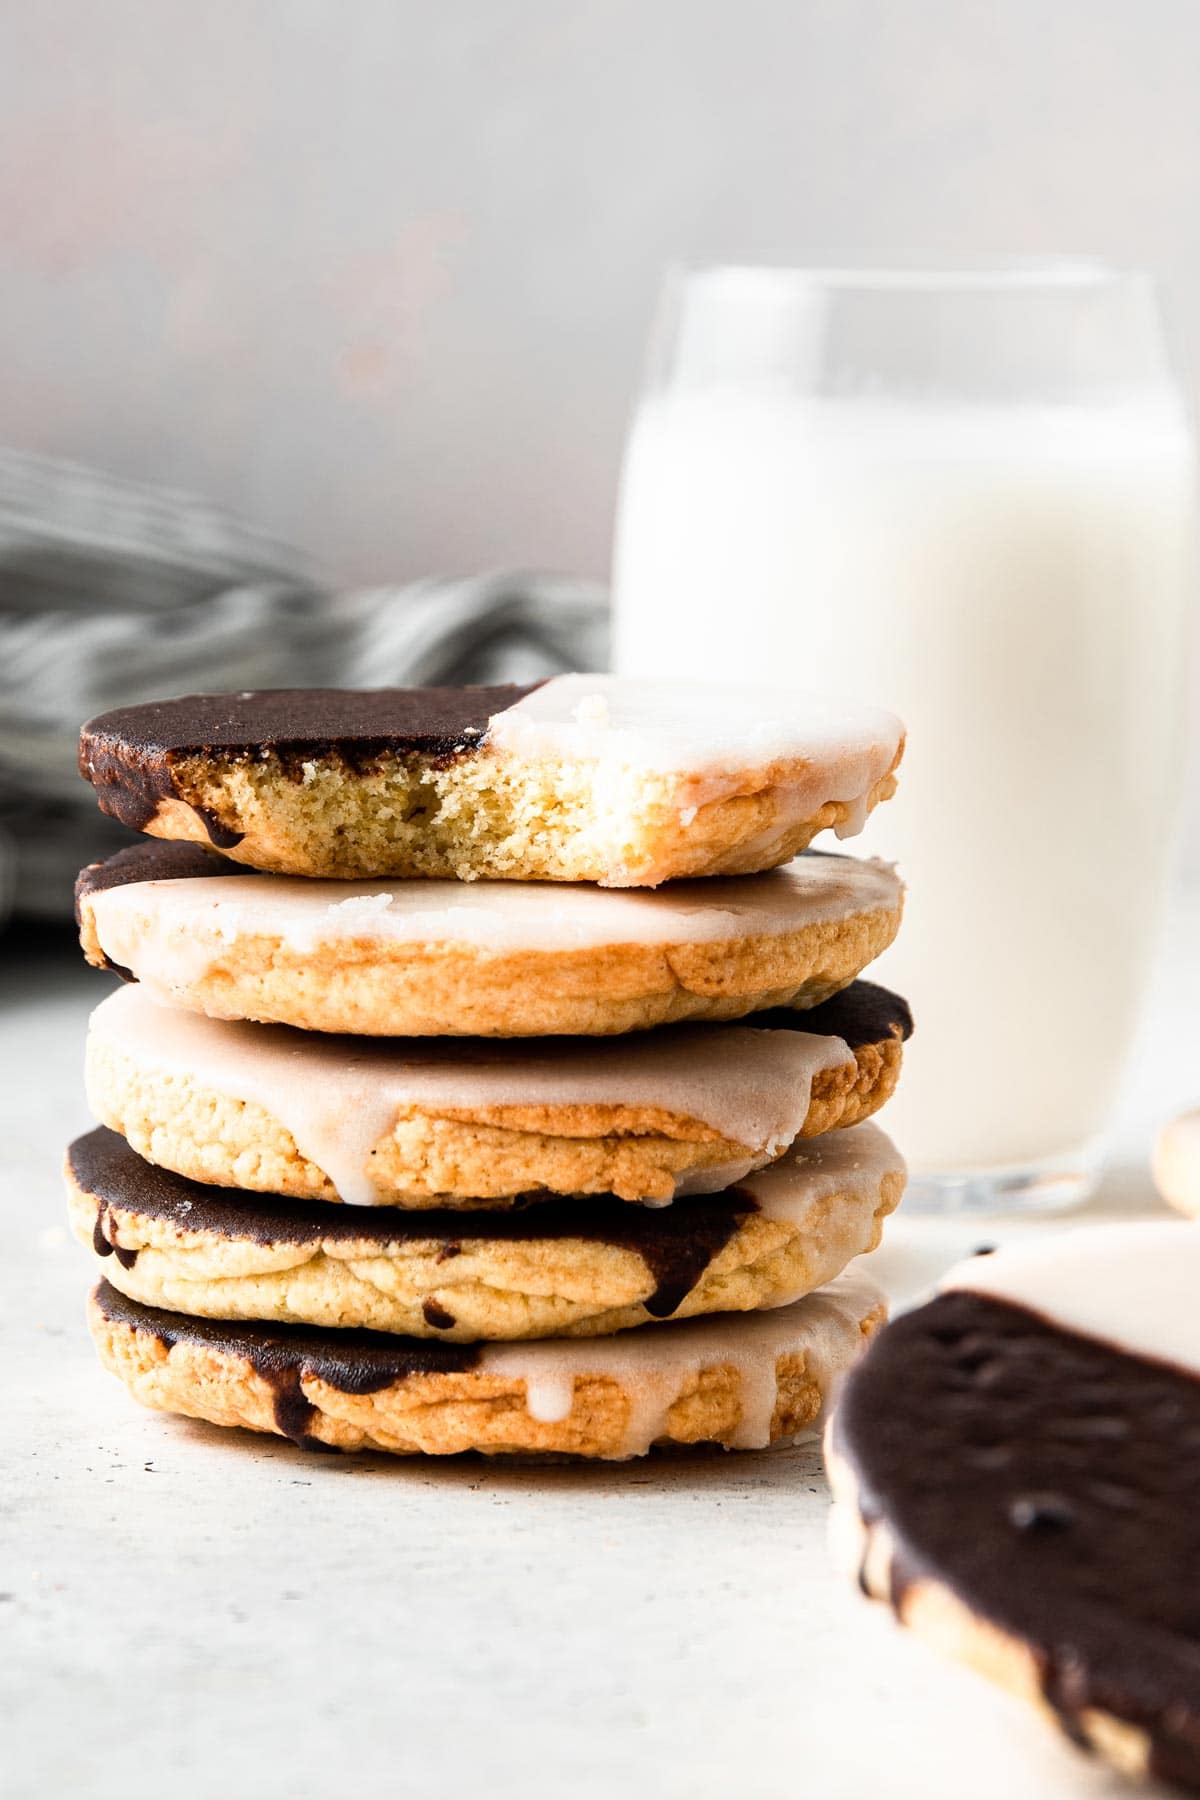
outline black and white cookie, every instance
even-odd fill
[[[122,708],[89,721],[81,733],[80,766],[106,812],[155,837],[210,843],[232,860],[269,872],[333,878],[430,877],[587,881],[614,887],[652,887],[679,876],[754,873],[784,863],[823,829],[856,833],[873,806],[893,793],[904,731],[895,716],[870,707],[793,690],[640,682],[604,675],[564,675],[527,687],[268,691],[188,697]]]
[[[143,1161],[119,1135],[101,1127],[76,1141],[67,1153],[66,1173],[70,1217],[77,1237],[94,1251],[110,1284],[144,1304],[208,1318],[354,1327],[460,1342],[603,1335],[662,1320],[778,1307],[818,1288],[878,1244],[884,1220],[899,1202],[904,1186],[904,1163],[884,1133],[866,1124],[796,1144],[784,1157],[721,1193],[697,1196],[662,1209],[632,1206],[611,1197],[543,1200],[503,1212],[336,1206],[196,1183]]]
[[[865,1593],[890,1603],[903,1623],[1052,1714],[1073,1740],[1129,1775],[1151,1775],[1200,1792],[1200,1235],[1192,1224],[1150,1223],[1076,1230],[973,1260],[953,1271],[936,1299],[890,1324],[848,1380],[826,1444],[842,1539]]]
[[[597,1339],[459,1345],[374,1332],[277,1324],[215,1322],[136,1303],[102,1280],[92,1296],[88,1319],[102,1362],[144,1406],[234,1427],[287,1436],[304,1449],[375,1450],[398,1454],[518,1453],[618,1460],[643,1455],[656,1445],[706,1443],[733,1449],[764,1449],[806,1437],[819,1427],[827,1395],[885,1316],[882,1295],[863,1275],[850,1271],[816,1293],[774,1310],[689,1321]]]

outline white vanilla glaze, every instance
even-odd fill
[[[285,1026],[219,1021],[158,1002],[144,987],[134,984],[108,997],[92,1014],[88,1047],[108,1045],[144,1070],[184,1075],[230,1099],[260,1105],[288,1130],[301,1154],[324,1172],[347,1203],[371,1206],[381,1200],[370,1174],[371,1152],[407,1107],[428,1111],[486,1106],[602,1104],[656,1107],[694,1119],[746,1148],[746,1158],[692,1178],[688,1191],[717,1191],[792,1143],[807,1114],[815,1075],[854,1064],[854,1055],[841,1039],[806,1032],[735,1025],[679,1026],[644,1035],[605,1039],[513,1040],[364,1039],[301,1032]],[[841,1170],[853,1153],[829,1149],[815,1161]],[[855,1130],[841,1135],[862,1142]]]
[[[240,939],[267,938],[302,956],[339,943],[436,946],[459,945],[492,954],[572,951],[630,945],[686,945],[794,933],[812,925],[899,907],[903,888],[893,867],[883,861],[816,855],[799,857],[784,868],[748,877],[685,881],[655,890],[616,890],[581,884],[441,881],[343,882],[265,875],[217,876],[131,883],[99,891],[89,899],[98,940],[108,958],[169,998],[203,977]]]
[[[615,1460],[645,1454],[665,1432],[671,1407],[705,1369],[731,1364],[740,1381],[740,1417],[726,1441],[727,1448],[754,1449],[767,1447],[778,1394],[776,1365],[784,1355],[804,1355],[806,1373],[818,1382],[824,1402],[834,1381],[856,1358],[864,1344],[860,1322],[882,1302],[882,1294],[869,1279],[852,1268],[816,1292],[785,1306],[752,1313],[716,1316],[586,1340],[546,1340],[481,1346],[481,1372],[526,1382],[526,1411],[539,1422],[561,1422],[571,1414],[576,1379],[595,1374],[618,1381],[631,1402],[623,1440],[611,1455]],[[809,1429],[815,1433],[821,1426],[818,1418]]]
[[[803,1228],[832,1194],[847,1194],[866,1203],[878,1195],[884,1179],[890,1175],[906,1178],[906,1163],[886,1132],[869,1122],[795,1142],[781,1158],[739,1180],[741,1190],[751,1195],[763,1214]]]
[[[1149,1221],[1141,1223],[1077,1228],[1000,1249],[991,1255],[972,1258],[952,1269],[941,1284],[943,1289],[965,1289],[1028,1308],[1064,1330],[1106,1342],[1127,1353],[1200,1372],[1200,1232],[1191,1222]]]
[[[811,692],[763,686],[660,682],[589,673],[556,676],[489,721],[489,743],[493,750],[521,757],[594,763],[602,779],[604,770],[665,773],[686,779],[681,819],[710,801],[745,788],[747,774],[780,763],[796,765],[783,779],[787,794],[783,809],[795,823],[811,816],[830,800],[850,804],[853,814],[841,827],[842,836],[862,828],[869,792],[890,770],[904,733],[896,716],[872,707]]]
[[[1163,1127],[1159,1134],[1154,1150],[1153,1169],[1155,1183],[1162,1198],[1177,1209],[1191,1216],[1200,1215],[1200,1109],[1180,1115]]]

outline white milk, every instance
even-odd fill
[[[869,850],[898,858],[910,891],[904,929],[877,972],[913,1000],[918,1030],[888,1122],[917,1170],[971,1170],[1026,1164],[1072,1153],[1104,1133],[1130,1041],[1164,885],[1180,776],[1193,476],[1188,430],[1166,400],[1098,407],[924,405],[748,393],[743,389],[651,398],[634,427],[624,474],[616,554],[617,668],[626,674],[797,682],[869,700],[900,712],[910,731],[899,796],[872,817]]]

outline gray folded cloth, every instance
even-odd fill
[[[609,657],[606,592],[598,584],[534,574],[495,574],[335,593],[322,585],[300,556],[223,516],[202,501],[109,478],[93,470],[0,450],[0,912],[47,918],[68,915],[77,868],[129,841],[129,834],[101,814],[75,767],[80,722],[113,706],[178,694],[266,687],[419,685],[528,680],[570,668],[604,668]]]

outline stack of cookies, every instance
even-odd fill
[[[866,1121],[893,1089],[910,1018],[901,999],[855,977],[895,936],[903,895],[887,864],[801,850],[826,826],[849,835],[893,789],[904,734],[891,715],[799,694],[562,676],[529,688],[273,692],[194,697],[112,712],[84,727],[80,762],[104,809],[149,836],[80,877],[77,908],[86,957],[127,980],[93,1015],[87,1055],[88,1100],[101,1124],[69,1150],[71,1221],[98,1260],[90,1323],[103,1361],[147,1405],[342,1450],[531,1452],[621,1458],[669,1441],[758,1448],[805,1432],[884,1311],[878,1291],[845,1265],[874,1244],[903,1187],[903,1163],[884,1134]]]

